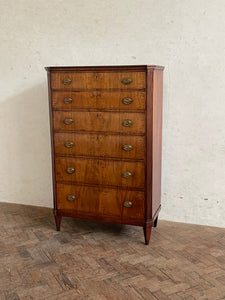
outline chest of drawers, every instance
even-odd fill
[[[163,67],[141,65],[136,66],[74,67],[46,67],[48,75],[49,99],[52,150],[52,161],[54,204],[54,213],[57,230],[60,230],[61,218],[65,216],[142,226],[144,230],[145,244],[149,243],[152,227],[157,225],[158,216],[161,205],[161,156],[162,134],[162,107]]]

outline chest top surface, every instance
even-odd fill
[[[127,70],[134,71],[146,71],[147,69],[160,70],[164,70],[164,66],[152,65],[111,65],[109,66],[49,66],[44,68],[48,71],[129,71]]]

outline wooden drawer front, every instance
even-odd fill
[[[144,192],[137,191],[123,190],[104,188],[98,189],[100,188],[91,187],[79,186],[63,184],[57,184],[57,209],[73,210],[78,212],[101,216],[114,216],[129,219],[129,218],[140,219],[144,219],[144,209],[145,197]],[[132,206],[130,207],[123,206],[128,202],[132,202],[127,204]]]
[[[129,134],[145,134],[145,113],[127,113],[105,112],[93,112],[67,111],[54,111],[53,115],[54,129],[57,131],[86,131],[109,132]],[[124,122],[131,122],[131,126],[124,126]],[[64,124],[69,121],[72,124]]]
[[[140,162],[132,162],[118,161],[106,160],[74,158],[68,158],[56,157],[55,161],[56,181],[64,181],[82,183],[96,184],[114,186],[123,186],[136,188],[140,188],[144,189],[145,183],[145,172],[144,163]],[[73,173],[68,173],[69,167],[74,169]],[[130,173],[129,178],[123,177]]]
[[[146,93],[141,91],[123,91],[111,92],[103,91],[105,92],[100,91],[88,92],[68,92],[52,91],[52,107],[60,109],[85,108],[111,109],[130,110],[145,110],[145,103]]]
[[[51,89],[62,89],[69,90],[76,89],[74,90],[95,89],[146,89],[146,76],[145,72],[53,72],[51,75]],[[124,84],[122,81],[126,78],[133,80],[128,84]]]
[[[55,133],[54,137],[55,151],[56,155],[84,156],[105,157],[111,157],[133,159],[137,159],[144,160],[145,154],[145,136],[126,136],[116,135],[94,134],[89,134],[81,133],[83,134],[63,133]]]

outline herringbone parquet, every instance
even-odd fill
[[[184,299],[188,300],[195,299],[225,299],[225,229],[169,222],[159,220],[158,227],[153,230],[150,245],[145,246],[141,227],[112,224],[67,218],[63,218],[60,232],[55,231],[55,226],[51,209],[12,204],[0,203],[0,299],[13,300],[43,299],[54,300],[58,299],[103,300],[111,300],[168,299],[177,300]]]

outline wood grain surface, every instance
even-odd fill
[[[57,209],[72,210],[74,214],[78,213],[83,214],[81,213],[92,215],[96,217],[99,216],[114,216],[123,219],[133,219],[144,220],[144,201],[145,197],[144,192],[137,191],[123,190],[105,188],[93,187],[82,186],[63,184],[57,184]],[[128,208],[123,205],[127,201],[132,201],[132,206]],[[69,201],[67,198],[68,195],[72,195],[76,196],[74,201]]]
[[[53,72],[51,76],[51,87],[54,91],[54,89],[75,90],[98,89],[146,89],[146,77],[145,72],[115,72],[111,73],[105,72],[66,72],[61,73],[61,72],[57,73]],[[63,81],[66,77],[72,80],[71,84],[67,85],[63,84]],[[125,78],[129,78],[133,80],[130,84],[123,84],[122,81]]]
[[[54,111],[53,113],[54,131],[81,131],[104,132],[109,132],[129,134],[145,134],[145,113],[131,113],[123,112],[125,113],[113,112],[106,112],[72,111]],[[126,120],[130,120],[132,123],[130,127],[123,126],[123,122]],[[73,120],[72,124],[68,125],[63,122],[68,118],[70,118]]]
[[[74,92],[68,91],[52,91],[52,104],[53,108],[62,109],[72,109],[81,108],[85,109],[90,108],[97,109],[101,109],[108,110],[106,109],[133,110],[144,110],[146,105],[146,93],[142,91],[136,91],[130,90],[124,91],[118,90],[120,91],[108,91],[97,90],[93,91]],[[129,104],[124,104],[123,101],[124,98],[129,98],[133,101]],[[72,103],[64,103],[64,99],[68,97],[72,99]]]
[[[128,135],[130,136],[104,134],[88,133],[55,133],[54,135],[55,151],[56,155],[79,156],[99,157],[114,158],[133,159],[138,160],[145,160],[145,136],[138,136]],[[127,151],[122,148],[127,145],[133,146],[131,151]],[[65,145],[68,141],[73,143],[73,147],[69,148]]]
[[[112,160],[92,159],[75,158],[63,157],[56,157],[55,162],[56,181],[62,181],[87,183],[91,184],[113,186],[120,186],[144,189],[145,179],[145,170],[144,163],[140,162],[117,161]],[[70,174],[66,171],[69,166],[75,169],[74,173]],[[133,175],[129,178],[124,178],[123,175],[125,172],[129,172]]]

